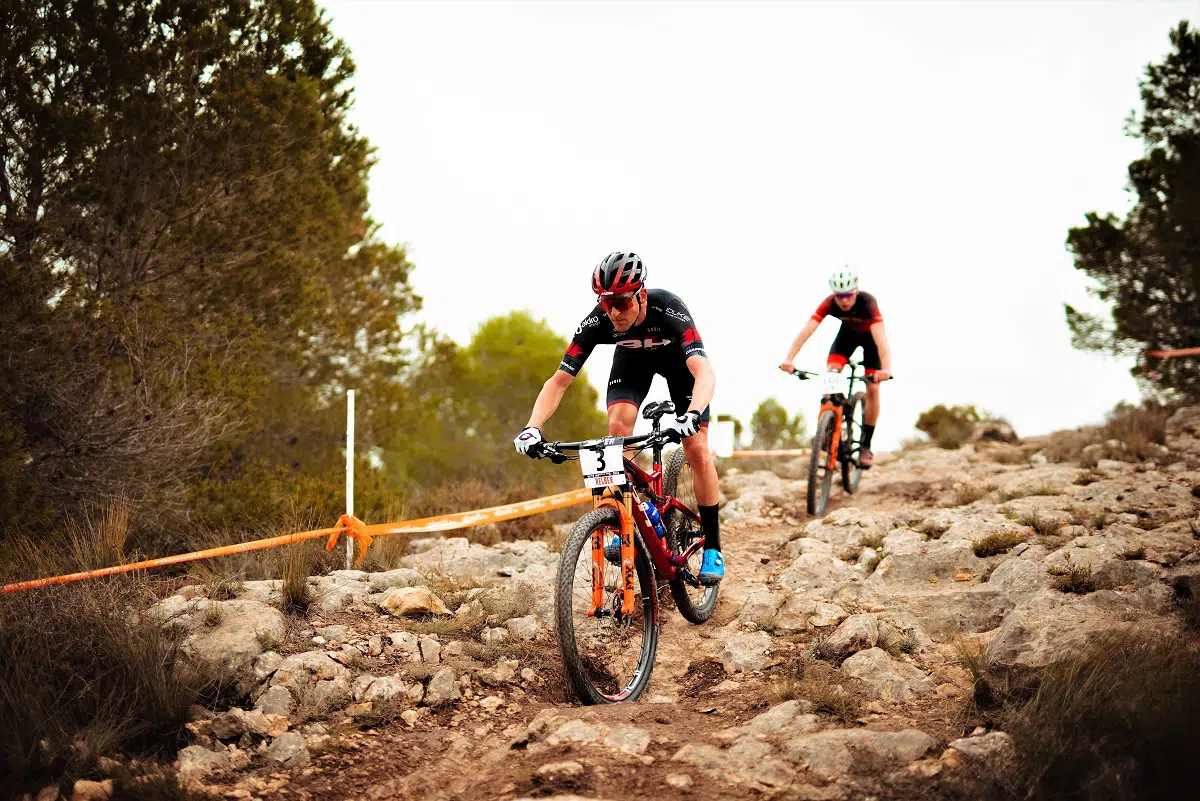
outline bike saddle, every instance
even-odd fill
[[[664,401],[657,403],[652,403],[644,408],[642,413],[642,417],[648,420],[655,421],[666,415],[670,414],[674,412],[674,407],[672,401]]]

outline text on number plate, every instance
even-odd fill
[[[586,488],[592,488],[626,484],[623,460],[623,447],[619,444],[605,446],[602,450],[579,450],[579,459]]]

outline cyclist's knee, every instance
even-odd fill
[[[633,432],[637,417],[638,407],[628,403],[616,403],[608,407],[608,432],[610,436],[630,436]]]

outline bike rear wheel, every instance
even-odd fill
[[[673,598],[678,609],[684,618],[695,624],[703,624],[713,615],[717,600],[719,585],[695,587],[679,578],[669,581]],[[698,510],[691,469],[681,448],[671,454],[664,475],[663,491],[666,496],[673,497],[694,511]],[[664,517],[668,548],[675,555],[682,554],[701,534],[697,524],[677,510],[671,510]],[[703,558],[703,549],[699,548],[688,558],[687,567],[692,576],[698,576]]]
[[[835,413],[827,409],[819,418],[812,444],[807,492],[807,510],[810,515],[817,516],[823,515],[826,507],[833,479],[833,471],[829,469],[830,452],[836,421]]]
[[[639,535],[635,534],[635,604],[633,613],[627,617],[620,615],[622,596],[621,567],[604,561],[603,584],[603,609],[613,613],[605,616],[589,616],[593,595],[592,537],[598,534],[604,544],[620,531],[620,515],[615,508],[601,507],[586,514],[576,523],[563,548],[557,572],[555,594],[555,633],[565,670],[572,688],[584,704],[597,704],[636,700],[648,685],[654,664],[658,634],[654,580],[647,550]]]
[[[846,450],[846,458],[841,460],[843,489],[849,494],[855,493],[861,481],[862,469],[858,463],[861,447],[865,394],[859,391],[850,398],[846,411],[842,445]]]

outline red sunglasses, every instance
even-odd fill
[[[855,296],[857,290],[852,291],[844,293],[835,293],[835,297],[839,300],[848,300]]]
[[[623,312],[628,310],[634,306],[637,298],[637,293],[630,295],[615,297],[600,297],[599,302],[602,309],[606,312],[614,309],[619,312]]]

